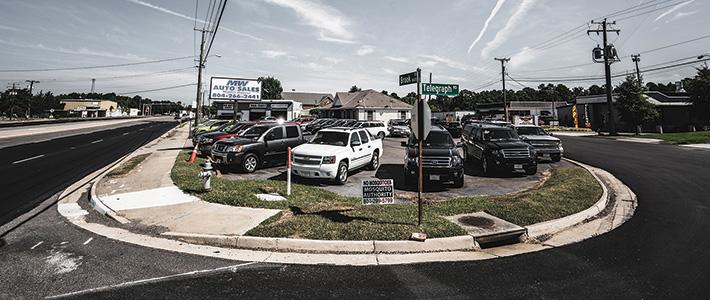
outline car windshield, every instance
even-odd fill
[[[245,131],[241,134],[240,133],[240,137],[252,139],[257,139],[268,130],[272,127],[270,126],[254,126]]]
[[[516,130],[519,136],[520,135],[545,135],[545,133],[543,129],[538,127],[517,127]]]
[[[493,141],[496,140],[516,140],[520,138],[518,136],[513,130],[509,129],[494,129],[490,130],[484,130],[483,135],[484,133],[484,139]]]
[[[309,142],[311,144],[318,144],[338,146],[346,146],[348,141],[349,134],[344,132],[324,131],[326,132],[321,131],[316,134]]]
[[[423,146],[427,148],[450,148],[454,146],[454,142],[451,136],[448,132],[442,131],[431,131],[424,142]],[[418,145],[417,139],[412,136],[409,141],[409,144],[414,146]]]

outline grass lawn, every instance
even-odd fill
[[[143,154],[135,156],[124,162],[118,167],[109,172],[106,176],[110,177],[114,177],[121,176],[125,175],[135,168],[135,167],[146,159],[151,153],[146,153],[148,154]]]
[[[641,137],[648,138],[660,139],[669,143],[676,144],[689,144],[710,143],[710,131],[699,131],[695,132],[672,133],[658,134],[645,134]]]
[[[467,234],[463,229],[443,218],[447,216],[478,211],[484,211],[522,226],[557,218],[581,211],[593,205],[601,196],[602,190],[594,178],[586,170],[574,167],[555,169],[548,180],[542,187],[528,191],[510,195],[455,198],[445,202],[427,203],[424,207],[424,226],[417,228],[417,206],[411,204],[362,206],[358,198],[342,196],[319,188],[301,185],[293,185],[290,200],[280,202],[266,202],[256,199],[254,193],[275,192],[285,195],[286,182],[266,180],[235,180],[213,177],[211,193],[198,193],[201,182],[197,177],[202,159],[193,165],[184,162],[189,152],[183,152],[176,160],[172,173],[173,180],[178,187],[199,197],[205,201],[240,206],[283,209],[283,212],[267,220],[246,234],[254,236],[304,238],[308,239],[377,240],[406,240],[412,232],[423,231],[431,237],[447,237]]]

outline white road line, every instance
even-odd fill
[[[89,243],[93,240],[93,237],[90,237],[90,238],[86,240],[83,244],[83,245],[87,245]]]
[[[100,140],[96,140],[90,143],[93,143],[91,144],[99,143],[103,141],[103,139],[98,139]]]
[[[105,286],[77,291],[63,294],[45,297],[47,299],[51,299],[68,297],[114,289],[118,288],[129,287],[149,283],[158,282],[181,277],[213,273],[228,270],[234,272],[240,267],[246,266],[258,263],[259,262],[249,262],[235,265],[205,270],[200,270],[177,274],[165,276],[126,282],[118,284]]]
[[[16,161],[11,164],[17,164],[21,163],[35,159],[40,158],[45,156],[43,155],[39,155],[35,156],[28,158]]]
[[[32,250],[34,249],[43,243],[43,241],[41,241],[39,242],[30,248]]]
[[[126,132],[121,135],[125,135],[124,136],[129,134],[131,132]]]

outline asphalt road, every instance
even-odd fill
[[[563,137],[568,157],[609,170],[637,193],[640,205],[632,219],[614,231],[580,243],[540,252],[486,261],[424,264],[383,267],[344,267],[284,265],[280,267],[258,267],[182,276],[122,287],[115,287],[82,295],[85,299],[104,298],[318,298],[580,298],[630,299],[645,298],[682,299],[706,299],[710,293],[710,194],[710,152],[673,146],[630,143],[593,138],[571,138]]]
[[[43,141],[7,147],[0,149],[0,173],[2,177],[0,184],[0,225],[9,222],[73,183],[94,171],[113,162],[124,155],[133,151],[147,142],[161,135],[176,125],[176,122],[141,122],[134,125],[59,138]]]

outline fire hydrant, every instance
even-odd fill
[[[206,161],[203,168],[203,172],[198,173],[198,177],[202,178],[203,182],[203,191],[208,192],[211,190],[211,183],[212,171],[213,169],[210,161]]]

